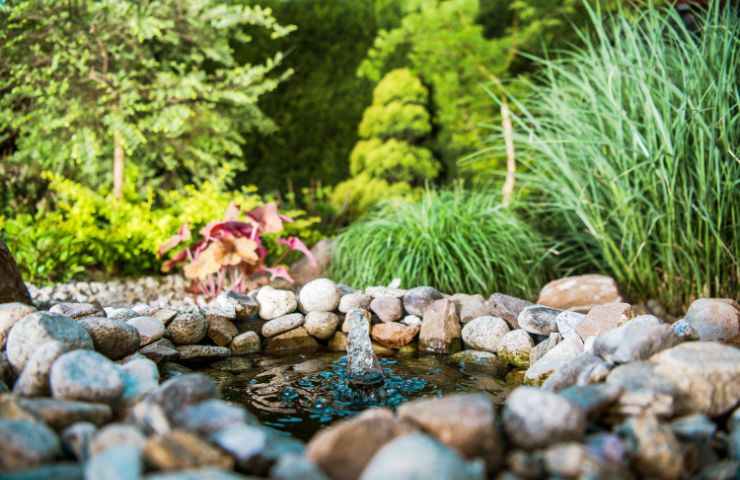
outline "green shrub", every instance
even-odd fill
[[[384,284],[399,277],[405,287],[430,285],[449,293],[489,293],[499,291],[531,297],[543,283],[545,251],[544,242],[531,228],[517,218],[511,210],[501,207],[497,202],[498,194],[457,190],[438,192],[427,192],[419,202],[387,205],[348,227],[337,239],[336,248],[332,263],[332,276],[355,287]]]
[[[544,83],[535,96],[518,105],[521,114],[516,118],[518,153],[531,173],[524,182],[534,192],[528,213],[571,250],[562,260],[569,267],[610,272],[633,300],[659,298],[671,309],[679,309],[698,296],[736,297],[740,280],[740,162],[736,153],[740,140],[740,18],[735,10],[721,10],[716,1],[707,13],[700,16],[701,33],[693,35],[671,9],[648,8],[637,21],[593,15],[595,36],[584,38],[586,47],[555,61],[544,61]]]

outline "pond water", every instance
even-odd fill
[[[482,391],[490,392],[497,403],[502,404],[511,387],[501,378],[496,378],[494,371],[478,365],[461,366],[450,362],[449,357],[429,355],[422,356],[381,358],[380,363],[385,375],[385,383],[382,389],[362,391],[347,386],[346,355],[339,353],[316,353],[281,357],[254,357],[251,367],[236,372],[219,369],[217,364],[202,371],[213,377],[220,385],[225,399],[245,405],[264,424],[289,433],[306,441],[319,429],[337,419],[354,415],[367,408],[377,406],[395,407],[407,401],[424,396],[440,396],[447,393]]]

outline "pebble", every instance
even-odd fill
[[[234,460],[228,455],[191,433],[179,430],[175,430],[167,433],[149,438],[144,448],[144,456],[148,464],[160,470],[171,471],[206,466],[219,467],[227,470],[233,468]]]
[[[73,424],[80,422],[86,422],[98,426],[102,425],[112,419],[112,410],[107,404],[53,399],[51,398],[23,398],[18,401],[19,406],[39,419],[44,421],[47,425],[57,430],[62,430]]]
[[[236,335],[239,333],[237,328],[232,321],[225,317],[213,315],[207,315],[208,328],[207,335],[217,346],[228,346]]]
[[[140,347],[140,336],[138,331],[133,325],[129,324],[122,320],[111,319],[102,317],[86,317],[79,320],[79,323],[86,329],[92,340],[96,351],[111,359],[116,360],[122,358],[135,352]]]
[[[165,338],[161,338],[140,349],[139,353],[145,356],[158,364],[161,362],[166,362],[175,360],[179,358],[179,353],[176,349],[175,345],[169,340]]]
[[[305,317],[304,326],[309,334],[319,339],[324,340],[331,338],[333,336],[339,325],[340,320],[337,314],[330,312],[325,312],[311,311]]]
[[[420,330],[420,326],[409,326],[396,322],[389,322],[372,325],[371,334],[372,339],[384,347],[398,349],[409,344],[414,341]]]
[[[139,450],[143,449],[146,442],[146,438],[142,432],[133,425],[121,423],[112,423],[99,430],[93,437],[89,447],[91,455],[97,455],[109,449],[121,446],[129,446]]]
[[[91,316],[105,316],[105,312],[99,306],[88,303],[67,302],[63,302],[54,305],[49,309],[49,313],[65,316],[74,319],[78,319]]]
[[[275,336],[268,339],[265,349],[266,354],[281,355],[297,353],[308,353],[313,352],[319,349],[319,343],[311,336],[310,336],[304,327],[299,327],[289,331]]]
[[[370,304],[370,310],[383,322],[395,322],[403,318],[403,308],[401,299],[388,296],[383,296],[379,297],[375,297]]]
[[[268,338],[290,331],[304,324],[304,316],[300,313],[295,313],[286,315],[270,320],[263,325],[261,331],[263,337]]]
[[[90,350],[76,350],[61,355],[53,364],[50,375],[50,385],[53,396],[58,399],[108,403],[113,403],[119,399],[123,391],[123,382],[119,367],[104,356]]]
[[[201,341],[206,336],[208,328],[208,323],[204,315],[199,310],[181,311],[174,318],[166,327],[167,334],[172,342],[177,345],[182,345],[195,344]]]
[[[271,320],[288,314],[295,311],[297,307],[297,300],[295,295],[292,291],[284,290],[279,290],[266,286],[259,289],[256,298],[259,304],[259,315],[262,319]]]
[[[51,461],[61,453],[61,446],[58,438],[55,433],[42,423],[29,420],[12,420],[0,419],[0,462],[0,472],[8,472],[31,468]]]
[[[261,341],[259,336],[256,332],[248,331],[235,336],[230,345],[230,349],[234,355],[242,355],[256,353],[261,350]]]
[[[408,290],[403,297],[403,307],[410,315],[414,315],[418,317],[423,317],[426,308],[435,301],[443,298],[443,295],[435,288],[427,286],[413,288]]]
[[[338,307],[340,300],[340,294],[336,284],[332,281],[326,278],[319,278],[309,282],[302,287],[299,294],[299,302],[301,309],[304,313],[315,312],[332,312]]]
[[[158,341],[164,337],[166,331],[164,323],[159,318],[144,316],[140,316],[127,320],[127,323],[132,326],[138,331],[140,339],[140,346],[143,347]]]
[[[34,312],[36,308],[32,306],[16,302],[10,303],[0,303],[0,349],[4,349],[6,344],[7,337],[13,326],[17,322],[26,316]]]
[[[573,359],[583,353],[584,349],[583,343],[577,335],[563,340],[556,345],[535,362],[527,371],[525,375],[526,382],[539,383]]]
[[[489,316],[482,316],[471,320],[462,327],[462,338],[465,345],[477,350],[488,351],[494,353],[497,351],[502,339],[509,331],[508,325],[504,320],[497,317]]]
[[[685,321],[698,332],[699,339],[703,341],[719,341],[730,342],[736,339],[740,341],[740,307],[735,301],[728,299],[717,299],[703,298],[693,302],[686,313]]]

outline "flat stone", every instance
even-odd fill
[[[529,306],[534,305],[531,302],[511,296],[500,293],[494,293],[489,297],[488,302],[491,307],[491,314],[505,320],[509,325],[511,329],[516,329],[520,328],[518,322],[518,317],[523,309]]]
[[[338,311],[345,314],[356,308],[364,309],[368,309],[371,301],[372,301],[372,297],[363,293],[354,292],[342,296],[338,307]]]
[[[154,362],[143,356],[140,356],[129,361],[122,365],[120,371],[124,387],[120,402],[122,405],[129,406],[133,404],[158,387],[160,378],[158,367]]]
[[[473,462],[467,462],[453,451],[437,441],[421,433],[414,433],[392,440],[377,452],[360,476],[360,480],[413,479],[448,480],[482,480],[486,477],[483,466],[479,461]]]
[[[9,303],[4,303],[0,304],[0,350],[5,348],[7,337],[14,324],[26,316],[36,311],[36,308],[32,306],[17,302],[13,302]]]
[[[296,296],[292,291],[275,289],[269,286],[264,286],[258,291],[256,298],[259,304],[259,315],[262,319],[271,320],[286,315],[295,311],[298,306]]]
[[[96,351],[111,359],[116,360],[122,358],[135,352],[140,347],[140,336],[138,331],[134,326],[123,321],[101,317],[86,317],[79,320],[79,323],[85,328],[92,339]]]
[[[424,316],[422,325],[419,336],[419,350],[434,353],[453,353],[460,349],[461,327],[454,303],[448,299],[442,299],[434,302],[426,309]]]
[[[234,355],[242,355],[256,353],[261,350],[261,341],[259,336],[256,332],[248,331],[234,337],[230,345],[230,349]]]
[[[583,343],[577,335],[563,340],[554,347],[548,351],[529,368],[525,375],[525,380],[530,382],[537,383],[543,380],[573,359],[583,353],[584,349]]]
[[[340,294],[336,284],[328,278],[319,278],[306,283],[301,289],[299,295],[299,304],[303,313],[316,312],[330,312],[336,310],[340,301]]]
[[[597,336],[610,330],[619,327],[634,317],[633,309],[629,304],[619,302],[593,306],[585,317],[584,321],[578,324],[575,328],[576,332],[584,339],[590,336]]]
[[[657,354],[649,360],[655,365],[655,371],[675,384],[680,394],[677,399],[679,412],[703,413],[711,417],[719,416],[730,411],[740,400],[740,349],[714,342],[687,342]]]
[[[610,363],[618,364],[647,359],[654,354],[672,346],[678,341],[672,330],[670,325],[663,323],[656,317],[649,315],[641,315],[617,328],[608,331],[598,336],[594,342],[594,353]]]
[[[383,297],[375,297],[370,304],[370,310],[383,322],[395,322],[399,320],[403,317],[403,308],[401,299],[393,297],[385,296]]]
[[[700,341],[721,341],[725,342],[740,341],[740,306],[734,301],[730,299],[719,299],[703,298],[693,302],[686,313],[685,319],[687,323],[697,331]]]
[[[507,398],[503,412],[503,423],[510,440],[518,447],[529,450],[540,448],[564,441],[578,440],[583,436],[586,426],[586,417],[582,411],[563,397],[556,394],[532,387],[517,387]]]
[[[303,352],[311,352],[316,351],[319,347],[318,342],[311,336],[308,333],[304,327],[299,327],[292,330],[280,334],[268,339],[265,350],[266,354],[281,355]]]
[[[18,403],[25,410],[44,422],[55,430],[62,430],[75,423],[80,422],[87,422],[99,426],[111,420],[112,416],[112,409],[106,404],[62,400],[47,398],[40,398],[30,399],[19,399]]]
[[[413,288],[408,290],[403,297],[403,306],[407,313],[420,317],[423,317],[426,308],[435,301],[443,298],[443,295],[435,288],[427,286]]]
[[[140,349],[139,352],[140,353],[156,363],[171,361],[179,359],[179,353],[173,343],[167,339],[161,338]]]
[[[333,336],[339,325],[340,320],[338,315],[332,312],[323,312],[311,311],[305,317],[304,326],[309,334],[319,339],[324,340],[331,338]]]
[[[247,411],[241,406],[218,399],[209,399],[186,407],[175,415],[174,423],[178,428],[195,433],[207,438],[216,432],[232,425],[249,423],[254,425],[258,424],[256,417]]]
[[[165,434],[151,437],[147,442],[144,449],[144,455],[147,463],[160,470],[168,471],[185,469],[206,466],[211,466],[229,469],[233,467],[234,461],[231,457],[189,432],[177,430]]]
[[[160,320],[158,318],[145,316],[140,316],[127,320],[127,323],[132,326],[138,331],[140,339],[140,347],[142,347],[155,343],[164,337],[166,331],[164,323]]]
[[[34,467],[50,462],[61,453],[61,445],[55,433],[42,423],[28,420],[10,420],[0,419],[0,462],[0,471],[5,472],[17,471]]]
[[[420,330],[419,326],[412,327],[396,322],[387,322],[373,325],[371,331],[371,338],[384,347],[397,349],[407,345],[414,341]]]
[[[300,313],[293,313],[295,314],[290,314],[276,318],[265,323],[262,327],[262,336],[268,338],[287,332],[303,325],[304,323],[304,316]]]
[[[177,345],[182,345],[195,344],[201,341],[207,335],[208,324],[206,318],[199,310],[194,309],[192,310],[179,312],[171,322],[167,325],[166,330],[169,337],[172,342]]]
[[[106,403],[113,403],[121,397],[123,390],[123,381],[119,367],[105,357],[93,351],[85,350],[75,350],[62,355],[53,364],[50,375],[50,385],[53,396],[59,399]]]
[[[619,302],[623,301],[616,283],[610,276],[594,274],[582,275],[562,278],[548,283],[540,292],[537,303],[555,308],[564,310],[568,309],[582,311],[587,311],[594,305]]]
[[[497,317],[489,316],[482,316],[471,320],[463,326],[461,333],[463,341],[466,345],[474,349],[479,350],[488,351],[494,353],[497,351],[502,339],[509,331],[508,325],[504,320]]]
[[[223,316],[207,315],[208,327],[208,337],[218,346],[228,346],[236,335],[239,333],[237,328],[232,321]]]
[[[93,341],[85,329],[77,322],[68,317],[41,312],[34,312],[15,323],[8,336],[6,353],[9,361],[17,373],[22,371],[33,353],[40,347],[50,341],[56,341],[66,346],[68,350],[77,349],[93,349]]]
[[[104,307],[105,317],[116,320],[121,320],[125,321],[142,315],[131,308],[125,307]]]
[[[402,298],[407,292],[407,290],[390,286],[373,286],[366,288],[364,293],[374,298],[383,297],[387,297]]]
[[[94,456],[98,455],[107,450],[121,446],[125,446],[132,447],[141,451],[146,443],[146,438],[142,432],[133,425],[120,423],[112,423],[99,430],[93,437],[89,446],[90,454]]]
[[[202,359],[216,359],[229,357],[231,355],[231,351],[229,348],[225,347],[209,345],[179,345],[177,349],[180,361]]]
[[[493,310],[491,304],[481,295],[477,294],[473,295],[467,294],[456,294],[449,297],[454,303],[457,309],[458,316],[461,323],[465,324],[477,318],[487,316],[492,316]]]
[[[91,479],[140,480],[143,470],[141,449],[128,445],[123,445],[110,448],[97,455],[93,455],[90,460],[85,466],[85,479]]]
[[[27,397],[44,396],[49,395],[49,377],[53,363],[63,354],[68,350],[68,346],[56,341],[49,341],[38,348],[31,356],[16,382],[13,389],[14,393]]]
[[[541,305],[533,305],[524,308],[520,313],[517,320],[519,327],[530,333],[540,335],[548,335],[558,331],[557,318],[562,311]]]
[[[684,455],[682,447],[673,434],[670,428],[659,423],[654,416],[645,415],[628,419],[619,429],[621,433],[634,441],[635,445],[631,452],[632,465],[643,475],[650,478],[673,479],[681,478],[684,468]]]
[[[65,428],[61,436],[64,449],[72,453],[77,460],[82,463],[86,462],[90,456],[90,444],[97,430],[94,424],[87,422],[77,422]]]
[[[543,384],[544,389],[556,392],[568,387],[575,385],[582,386],[599,382],[605,379],[609,373],[610,368],[601,358],[589,353],[584,352],[564,363],[551,374]]]
[[[530,361],[530,353],[534,347],[534,343],[529,333],[522,329],[516,329],[508,332],[500,338],[496,352],[497,355],[501,361],[516,368],[528,368]]]
[[[399,418],[410,422],[423,431],[431,435],[466,458],[483,458],[490,471],[494,471],[502,460],[503,448],[496,426],[496,415],[492,397],[484,393],[473,393],[469,394],[453,394],[438,398],[421,399],[402,404],[397,411]]]
[[[306,447],[306,457],[317,465],[333,480],[353,480],[358,478],[368,463],[381,448],[396,437],[409,433],[412,429],[398,420],[389,409],[369,409],[353,418],[337,422],[321,430],[314,435]]]
[[[218,431],[211,436],[210,441],[233,457],[239,467],[244,470],[261,476],[266,474],[279,458],[288,454],[303,454],[304,448],[300,442],[266,427],[237,424]]]
[[[49,313],[65,316],[74,319],[79,319],[84,317],[97,316],[105,316],[105,313],[101,307],[88,303],[63,302],[54,305],[49,309]]]
[[[165,327],[178,315],[178,311],[173,309],[167,308],[161,308],[156,311],[152,316],[153,317],[161,322]]]

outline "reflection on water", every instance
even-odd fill
[[[448,363],[447,357],[428,356],[380,359],[380,363],[385,375],[385,383],[381,389],[356,390],[347,386],[346,356],[332,352],[286,357],[263,357],[255,359],[255,367],[245,372],[236,374],[215,370],[206,370],[221,386],[225,399],[243,404],[265,424],[290,433],[299,438],[307,439],[320,428],[336,419],[353,415],[367,408],[377,406],[395,407],[404,402],[424,396],[436,396],[454,392],[489,391],[498,403],[503,403],[510,388],[500,379],[494,378],[490,371],[461,367]]]

